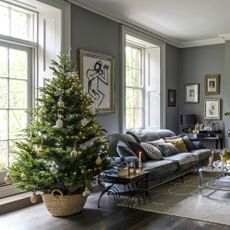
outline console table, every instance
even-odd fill
[[[192,141],[206,141],[206,140],[210,141],[215,142],[215,145],[216,149],[223,149],[223,142],[224,138],[223,134],[217,134],[214,136],[209,136],[207,133],[207,135],[191,134],[185,134],[188,135],[189,139]]]

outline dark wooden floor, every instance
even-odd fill
[[[97,206],[98,193],[96,192],[90,195],[83,211],[77,215],[65,218],[57,218],[50,215],[43,204],[38,204],[30,207],[6,214],[0,215],[0,230],[75,230],[73,229],[82,230],[80,229],[88,230],[90,229],[95,230],[103,230],[107,229],[112,230],[130,230],[140,229],[142,230],[147,229],[172,230],[170,229],[185,230],[203,229],[214,230],[220,229],[223,230],[229,230],[229,227],[222,225],[209,224],[204,222],[171,216],[135,210],[130,210],[129,215],[124,215],[121,207],[116,206],[116,202],[114,202],[111,196],[105,195],[102,200],[102,208],[98,209]]]

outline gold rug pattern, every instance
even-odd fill
[[[169,183],[155,190],[151,191],[151,202],[147,201],[146,204],[140,204],[142,205],[135,204],[133,208],[151,212],[159,213],[178,216],[202,221],[227,225],[230,225],[230,193],[225,191],[216,191],[204,189],[201,194],[198,187],[198,178],[196,174],[185,176],[184,181],[180,179]]]

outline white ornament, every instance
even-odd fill
[[[86,186],[84,191],[82,195],[84,196],[88,196],[90,194],[90,190],[86,187],[88,186]]]
[[[74,148],[72,152],[70,153],[71,157],[75,157],[81,154],[80,153],[79,151],[78,151]]]
[[[45,109],[43,105],[39,110],[39,115],[41,115],[45,114],[46,110],[45,112]]]
[[[88,123],[89,122],[88,119],[84,118],[83,118],[81,121],[82,126],[86,126]]]
[[[59,117],[58,120],[56,122],[56,128],[63,128],[63,122]]]
[[[79,147],[83,150],[87,149],[90,145],[91,147],[97,139],[96,137],[94,138],[93,138],[90,140],[82,144],[81,143]]]
[[[60,96],[58,103],[57,102],[57,106],[60,108],[63,108],[64,106],[64,102]]]
[[[57,166],[54,161],[51,166],[50,171],[52,174],[56,174],[58,170],[57,167]]]

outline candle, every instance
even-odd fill
[[[141,173],[141,168],[137,167],[139,168],[136,168],[136,173],[139,174]]]
[[[139,153],[139,162],[141,159],[141,150]]]

